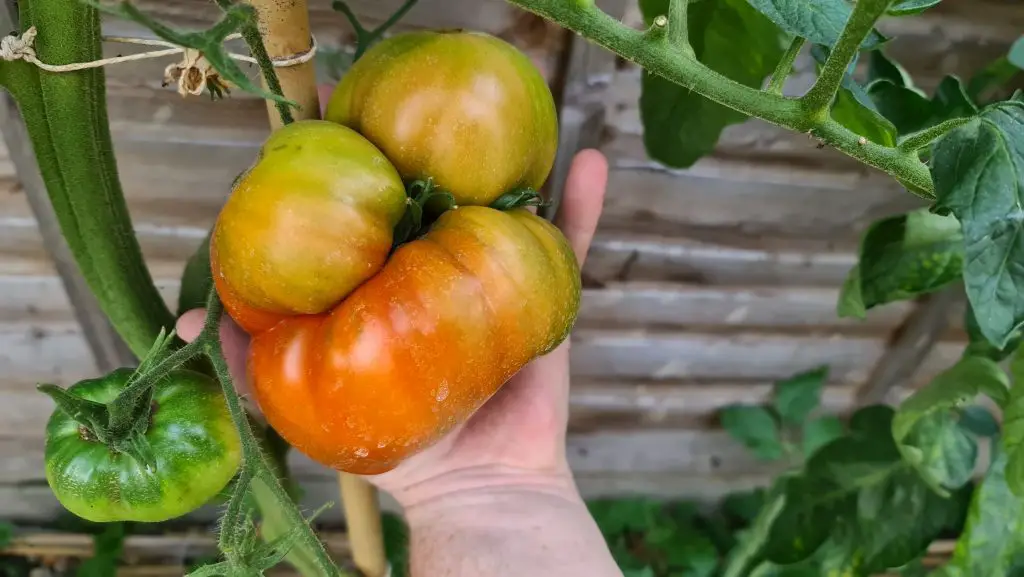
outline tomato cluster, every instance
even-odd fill
[[[499,39],[478,32],[407,32],[379,43],[358,61],[335,90],[323,121],[297,121],[268,138],[253,166],[239,178],[217,222],[211,241],[211,262],[215,285],[228,313],[253,336],[248,366],[257,400],[270,425],[296,448],[329,467],[360,474],[382,473],[435,441],[470,416],[527,362],[555,348],[567,337],[579,308],[580,278],[577,260],[561,231],[523,207],[503,211],[488,206],[507,192],[542,186],[554,162],[558,134],[554,103],[546,82],[523,54]],[[395,243],[393,233],[411,202],[405,187],[424,178],[453,196],[456,205],[439,216],[425,232],[407,243]]]

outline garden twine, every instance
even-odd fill
[[[104,41],[151,46],[159,46],[163,49],[84,62],[59,65],[48,64],[39,60],[34,48],[37,31],[34,26],[29,28],[21,35],[9,35],[0,39],[0,59],[7,61],[23,60],[49,72],[70,72],[126,62],[183,54],[183,59],[179,62],[168,66],[165,70],[164,83],[177,83],[179,95],[199,95],[209,82],[223,86],[223,80],[199,50],[179,46],[165,40],[121,37],[104,37]],[[271,59],[275,68],[293,67],[313,60],[317,51],[316,37],[312,36],[309,50],[291,56]],[[239,61],[258,64],[255,58],[247,55],[228,53],[231,58]],[[242,38],[236,33],[226,37],[225,41]]]

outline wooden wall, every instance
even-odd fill
[[[604,123],[599,140],[613,167],[605,211],[585,272],[586,289],[580,322],[572,337],[573,407],[569,454],[584,491],[592,496],[636,492],[707,497],[761,482],[772,471],[751,458],[715,427],[714,412],[727,404],[765,400],[772,381],[825,363],[833,368],[824,401],[826,411],[841,414],[855,407],[881,364],[894,362],[914,318],[914,304],[902,303],[876,310],[861,324],[837,319],[834,312],[839,286],[853,263],[858,235],[874,218],[921,205],[887,178],[801,136],[755,121],[727,129],[716,152],[687,171],[668,170],[648,160],[643,150],[637,103],[640,71],[499,0],[422,0],[402,23],[403,27],[461,26],[494,32],[524,48],[571,104],[602,107]],[[164,60],[108,68],[108,100],[122,180],[144,251],[161,291],[174,306],[182,266],[209,228],[234,176],[250,162],[268,130],[264,103],[238,93],[226,102],[182,98],[160,85]],[[0,518],[47,519],[59,510],[42,477],[42,434],[52,403],[33,389],[36,382],[71,383],[97,370],[6,152],[0,150]],[[888,49],[929,89],[946,73],[967,74],[1004,52],[1024,27],[1024,14],[1014,0],[948,0],[920,17],[884,22],[883,31],[899,37]],[[936,345],[900,379],[888,398],[894,399],[956,361],[964,340],[956,326],[962,309],[954,304],[942,307]],[[213,4],[198,0],[138,0],[140,8],[177,24],[202,25],[216,16]],[[330,10],[328,0],[311,0],[314,29],[321,46],[335,47],[351,41],[344,19]],[[336,498],[335,475],[295,455],[295,469],[306,485],[311,505]],[[399,4],[399,0],[363,0],[355,3],[370,25],[381,20]],[[609,0],[603,4],[632,23],[640,20],[631,0]],[[796,93],[809,84],[808,61],[801,59],[803,69],[786,89]],[[141,34],[133,25],[108,20],[110,34]],[[108,46],[110,54],[129,51],[123,46]]]

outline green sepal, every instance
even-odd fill
[[[36,389],[47,395],[54,401],[58,408],[82,426],[99,441],[105,443],[107,439],[107,426],[109,422],[109,411],[107,405],[79,397],[54,384],[39,384]]]
[[[420,235],[425,227],[443,213],[456,207],[455,199],[450,193],[439,188],[434,184],[432,179],[412,181],[407,187],[407,209],[393,231],[393,246],[396,247]]]
[[[488,206],[497,210],[505,211],[532,206],[540,207],[547,206],[551,203],[545,200],[540,193],[533,189],[528,187],[522,187],[513,190],[500,196]]]

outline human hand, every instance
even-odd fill
[[[566,341],[553,352],[529,364],[514,377],[467,422],[430,448],[412,457],[391,472],[367,478],[407,506],[450,492],[511,482],[574,491],[565,456],[565,436],[568,414],[569,373],[568,368],[569,341]],[[571,167],[556,223],[565,233],[582,265],[587,253],[601,211],[607,179],[607,163],[601,152],[586,150],[576,155]],[[224,318],[221,331],[224,352],[239,392],[244,396],[250,392],[244,370],[249,338],[230,318]],[[184,314],[178,322],[177,333],[187,341],[194,339],[202,329],[203,311],[195,310]]]

